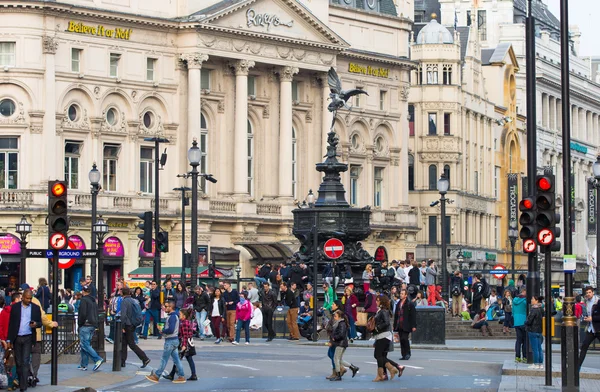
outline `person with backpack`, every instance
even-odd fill
[[[427,294],[427,298],[429,306],[435,306],[436,302],[436,292],[435,294],[436,288],[435,283],[438,272],[437,271],[434,260],[428,260],[428,266],[426,269],[426,278]]]
[[[462,317],[461,312],[462,301],[463,297],[463,293],[461,288],[463,279],[462,274],[459,270],[456,270],[451,278],[450,285],[450,290],[452,298],[452,317]]]
[[[145,368],[150,362],[150,360],[146,354],[135,342],[135,331],[137,327],[143,324],[144,319],[139,302],[139,301],[131,297],[131,292],[129,287],[125,286],[122,290],[121,313],[121,319],[123,335],[122,342],[121,363],[121,367],[125,367],[127,358],[128,346],[138,357],[142,362],[141,368]]]
[[[95,330],[99,327],[98,312],[98,306],[96,302],[91,296],[91,288],[85,285],[82,289],[82,298],[78,315],[78,329],[80,344],[81,359],[80,364],[77,368],[78,370],[86,371],[90,358],[94,364],[93,370],[97,371],[106,360],[102,359],[93,348],[91,342]]]

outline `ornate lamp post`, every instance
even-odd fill
[[[238,294],[240,291],[240,274],[242,270],[242,269],[240,265],[238,265],[237,267],[236,265],[235,271],[237,275],[237,288]]]
[[[181,191],[182,202],[181,207],[181,221],[182,229],[181,227],[182,239],[182,246],[181,253],[182,251],[181,258],[182,256],[181,263],[181,280],[186,283],[185,262],[186,257],[185,244],[185,211],[186,201],[188,200],[185,196],[186,192],[191,190],[191,188],[183,186],[184,187],[172,188],[176,191]],[[187,178],[187,174],[185,175],[177,175],[180,177]]]
[[[514,281],[515,275],[514,276],[515,265],[515,248],[516,242],[519,237],[519,233],[516,227],[515,223],[511,223],[511,226],[508,231],[508,236],[511,246],[511,268],[513,271],[512,278]]]
[[[442,267],[442,296],[446,299],[448,299],[448,291],[447,268],[447,259],[446,228],[446,202],[447,200],[445,196],[449,188],[449,179],[445,178],[445,173],[443,173],[437,183],[437,188],[441,196],[440,200],[441,210],[441,233]]]
[[[94,227],[96,223],[97,209],[97,197],[100,187],[101,173],[97,168],[96,163],[94,163],[88,175],[89,180],[90,182],[92,199],[91,202],[92,206],[91,216],[92,234],[92,238],[91,245],[93,250],[97,249],[96,246],[96,242],[94,236]],[[91,275],[93,284],[98,288],[97,275],[97,271],[96,258],[91,258]],[[85,270],[85,263],[84,261],[82,273],[82,276],[86,277]]]
[[[104,240],[109,230],[108,224],[106,224],[104,220],[101,215],[93,227],[93,234],[96,236],[98,248],[98,278],[97,289],[99,309],[100,314],[99,317],[98,340],[98,354],[105,359],[106,355],[104,345],[104,322],[105,318],[104,305],[104,290],[103,267],[103,255],[102,255],[104,244]]]
[[[20,266],[20,284],[26,283],[26,253],[27,237],[32,231],[32,224],[27,221],[27,220],[24,214],[20,221],[16,225],[16,231],[20,236],[21,257]]]
[[[598,250],[599,240],[600,236],[600,197],[600,154],[596,161],[592,166],[594,177],[594,186],[596,190],[596,199],[595,197],[596,205],[596,246]],[[597,250],[596,263],[596,291],[600,296],[600,264],[598,261],[598,252]]]

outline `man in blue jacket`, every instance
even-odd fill
[[[527,334],[525,324],[527,316],[527,310],[526,289],[523,287],[519,296],[515,297],[512,304],[513,318],[514,327],[516,332],[516,336],[515,353],[516,355],[515,362],[527,362],[527,343],[526,338]]]
[[[175,301],[171,300],[165,301],[165,311],[168,315],[162,333],[164,336],[164,349],[159,368],[145,378],[152,382],[158,383],[159,379],[167,365],[170,356],[171,357],[177,369],[178,377],[171,382],[176,383],[185,383],[186,379],[184,375],[184,371],[179,356],[178,348],[179,344],[179,317],[175,311],[176,305]]]

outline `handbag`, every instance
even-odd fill
[[[373,317],[368,318],[366,326],[367,330],[370,332],[374,331],[376,326],[375,319],[374,315]]]
[[[210,325],[211,325],[211,321],[209,319],[205,319],[202,324],[205,328],[206,327]]]
[[[366,326],[368,322],[368,314],[365,312],[358,312],[357,315],[357,319],[355,325],[358,326]]]
[[[5,351],[4,362],[5,368],[11,368],[15,366],[16,365],[14,353],[13,349],[9,349]]]

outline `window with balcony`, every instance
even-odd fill
[[[361,166],[357,165],[351,165],[350,168],[350,205],[357,206],[359,202],[359,179],[361,170]]]
[[[14,67],[16,62],[16,42],[0,42],[0,66]]]
[[[437,183],[438,179],[437,172],[437,166],[435,165],[430,165],[429,168],[429,190],[437,190]]]
[[[155,81],[155,71],[157,60],[158,59],[152,58],[147,58],[146,71],[146,80],[149,81]]]
[[[428,134],[431,135],[437,135],[437,114],[435,113],[428,113]]]
[[[19,153],[18,138],[14,137],[0,137],[0,189],[18,189]]]
[[[71,48],[71,71],[75,73],[80,73],[81,71],[81,63],[82,49],[75,48]]]
[[[117,191],[117,178],[118,160],[121,148],[121,144],[113,144],[105,143],[103,150],[103,169],[102,173],[103,177],[103,189],[106,191]]]
[[[78,141],[71,141],[67,140],[65,143],[64,177],[67,183],[69,189],[78,189],[79,171],[79,162],[81,154],[82,142]]]
[[[118,78],[119,76],[119,67],[121,58],[121,54],[111,53],[110,56],[110,77]]]
[[[143,193],[153,193],[153,181],[154,177],[153,173],[154,161],[154,149],[151,147],[140,147],[140,191]]]
[[[374,198],[373,205],[376,207],[382,207],[383,182],[383,172],[384,168],[378,167],[374,167]]]

